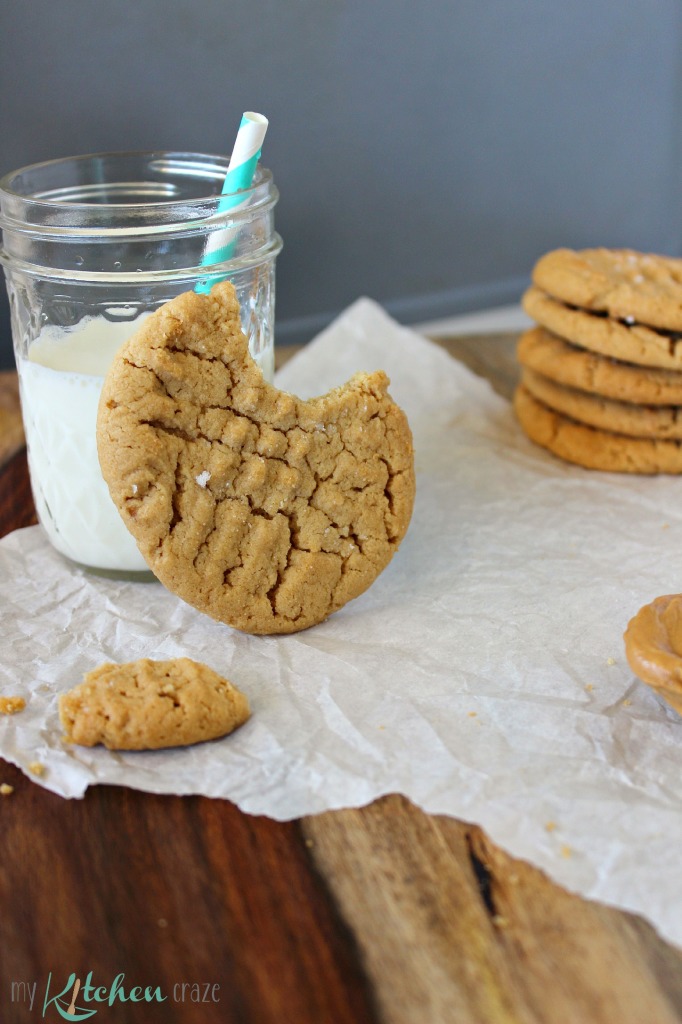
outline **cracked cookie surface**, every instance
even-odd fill
[[[230,682],[205,665],[187,658],[179,658],[166,661],[141,660],[123,664],[104,664],[84,676],[83,682],[59,698],[59,713],[67,741],[88,747],[102,744],[110,749],[133,750],[156,749],[189,745],[227,735],[247,720],[250,714],[247,698]]]
[[[388,380],[384,373],[358,374],[345,385],[307,402],[267,384],[249,354],[232,285],[221,281],[207,296],[186,292],[156,311],[118,353],[105,381],[99,407],[97,436],[100,465],[114,502],[150,568],[168,589],[215,619],[250,633],[291,633],[317,623],[366,590],[390,561],[410,523],[415,487],[412,439],[405,415],[387,394]]]

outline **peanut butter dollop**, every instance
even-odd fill
[[[624,635],[626,657],[634,673],[644,682],[656,689],[678,713],[682,714],[682,594],[660,596],[651,603],[646,605],[630,620]]]

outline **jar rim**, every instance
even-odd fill
[[[171,150],[126,150],[74,155],[37,162],[15,169],[0,177],[0,195],[33,209],[44,207],[47,211],[68,208],[93,212],[106,206],[110,210],[139,210],[145,208],[167,211],[180,204],[185,209],[200,208],[221,194],[221,185],[229,166],[229,156],[202,152]],[[43,172],[71,165],[83,167],[90,163],[122,163],[126,160],[138,160],[141,165],[145,163],[159,173],[170,172],[189,178],[195,170],[194,180],[212,182],[219,187],[191,197],[175,195],[170,198],[144,202],[86,202],[55,198],[58,193],[74,193],[74,189],[88,190],[99,186],[103,190],[120,186],[148,186],[153,183],[146,181],[130,182],[109,180],[30,192],[16,188],[17,180],[20,176],[38,176]],[[259,163],[251,185],[234,193],[225,193],[225,197],[238,195],[245,204],[262,186],[272,186],[272,173]]]

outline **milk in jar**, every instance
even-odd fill
[[[71,331],[47,326],[28,349],[28,358],[18,360],[22,412],[27,442],[29,471],[38,517],[54,547],[74,562],[101,569],[128,572],[149,571],[147,566],[111,498],[99,466],[96,442],[96,426],[98,403],[105,376],[116,352],[149,314],[144,314],[133,321],[115,322],[99,317],[88,318]],[[255,360],[270,382],[274,374],[273,355],[271,348]]]
[[[28,358],[17,361],[32,490],[39,519],[54,547],[75,562],[104,569],[127,572],[148,571],[146,564],[114,505],[100,470],[96,444],[96,425],[98,402],[105,375],[116,351],[141,322],[111,322],[99,317],[90,319],[70,332],[47,327],[29,348]]]
[[[97,409],[104,379],[116,351],[149,315],[180,294],[194,291],[205,294],[216,281],[228,280],[233,284],[250,350],[268,380],[273,379],[275,262],[283,243],[274,228],[274,208],[279,197],[270,171],[256,162],[250,186],[225,192],[231,160],[228,155],[151,150],[139,152],[101,153],[62,158],[20,168],[0,178],[0,257],[8,292],[33,495],[39,519],[52,545],[68,559],[96,571],[139,577],[150,573],[111,499],[99,467],[96,442]]]

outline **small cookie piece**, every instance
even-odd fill
[[[535,287],[530,287],[522,297],[522,306],[526,313],[541,325],[566,340],[584,348],[608,357],[635,364],[673,370],[682,371],[682,333],[655,329],[635,322],[629,323],[602,314],[567,305]]]
[[[578,251],[562,248],[545,254],[536,263],[532,273],[533,284],[563,302],[589,310],[606,313],[612,317],[673,331],[682,331],[682,260],[653,254],[645,254],[629,249],[594,248]]]
[[[0,696],[0,714],[7,715],[12,715],[24,710],[26,705],[24,699],[18,696]]]
[[[517,358],[521,364],[561,384],[612,399],[645,405],[682,405],[682,372],[638,366],[601,356],[566,341],[541,327],[535,327],[521,334],[517,348]]]
[[[247,698],[232,684],[205,665],[185,657],[166,661],[141,660],[118,665],[107,663],[86,674],[82,683],[59,697],[59,716],[69,742],[89,747],[101,744],[110,749],[139,750],[184,746],[225,736],[245,722],[250,714]]]
[[[609,399],[560,384],[525,367],[521,376],[521,382],[533,396],[554,410],[582,423],[608,431],[635,437],[661,439],[682,440],[682,406],[647,406]]]
[[[412,438],[405,415],[387,394],[388,378],[381,372],[359,375],[320,398],[303,401],[266,383],[249,354],[233,286],[221,281],[206,295],[184,293],[161,307],[117,353],[104,384],[99,409],[97,435],[100,464],[112,497],[151,570],[169,590],[212,617],[251,634],[292,633],[319,622],[367,589],[392,558],[406,532],[412,512],[415,484]]]
[[[678,713],[682,714],[682,594],[658,596],[653,602],[642,607],[629,622],[624,635],[626,657],[633,672],[644,682],[656,690]]]
[[[657,440],[636,438],[597,429],[577,422],[550,408],[532,396],[525,386],[519,385],[514,394],[514,410],[523,429],[530,439],[566,461],[591,469],[635,474],[682,473],[682,443],[670,440]]]

